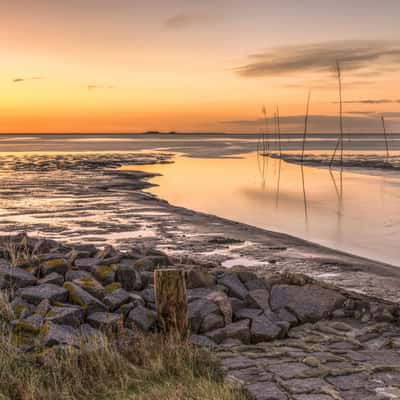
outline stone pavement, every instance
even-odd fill
[[[307,323],[291,329],[286,339],[252,345],[225,346],[217,351],[217,355],[220,360],[226,373],[226,379],[245,387],[252,398],[256,400],[353,400],[400,399],[400,328],[390,323],[369,323],[347,318],[313,323]]]

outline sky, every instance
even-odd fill
[[[269,129],[273,129],[273,119],[278,106],[282,132],[302,132],[307,99],[311,89],[309,131],[314,132],[338,132],[338,84],[335,66],[338,61],[341,69],[343,93],[344,130],[353,133],[381,131],[381,115],[385,117],[389,131],[400,132],[400,84],[399,80],[400,54],[400,0],[337,0],[333,2],[317,0],[205,0],[201,1],[163,0],[138,1],[134,0],[0,0],[0,133],[137,132],[152,130],[186,132],[259,132],[264,126],[262,109],[265,104]]]

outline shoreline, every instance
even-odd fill
[[[400,268],[389,264],[361,257],[334,249],[294,236],[264,229],[227,219],[214,215],[196,211],[167,203],[163,200],[151,195],[153,201],[159,202],[161,207],[166,207],[168,211],[176,213],[186,223],[188,218],[192,219],[191,224],[196,225],[197,233],[218,234],[222,229],[226,230],[225,238],[229,240],[252,243],[251,249],[242,248],[239,253],[254,257],[255,261],[268,259],[269,264],[262,266],[245,266],[251,270],[268,273],[282,272],[299,273],[333,284],[341,288],[385,300],[398,302],[397,289],[400,289]],[[376,287],[372,286],[370,280],[374,277],[381,281],[376,283]],[[208,256],[197,258],[201,261],[207,263]],[[385,289],[385,283],[392,283]],[[355,276],[342,276],[355,273]],[[240,267],[239,261],[236,267]]]
[[[400,287],[400,269],[394,266],[348,254],[292,236],[258,228],[222,218],[172,205],[144,191],[151,184],[147,181],[154,175],[135,171],[122,171],[115,168],[125,164],[136,164],[167,162],[171,161],[166,155],[141,153],[126,155],[116,154],[105,157],[93,155],[80,156],[71,164],[68,157],[55,164],[51,158],[44,157],[35,163],[28,157],[21,163],[10,162],[9,167],[12,172],[18,164],[17,171],[25,172],[21,182],[10,182],[8,191],[2,195],[12,199],[7,215],[3,216],[2,231],[9,231],[13,227],[30,232],[40,232],[42,236],[72,242],[78,240],[98,244],[110,243],[122,248],[138,243],[153,244],[169,253],[183,257],[190,256],[203,264],[217,265],[230,260],[230,266],[244,264],[247,268],[269,272],[289,272],[306,274],[314,278],[338,285],[344,289],[351,290],[391,301],[397,301]],[[32,217],[32,221],[25,223],[13,221],[14,200],[24,199],[27,185],[31,188],[33,200],[40,202],[53,197],[66,198],[66,202],[58,204],[51,203],[51,210],[42,210],[35,207],[23,210],[23,216]],[[79,223],[75,229],[71,224],[78,216]],[[53,227],[50,222],[55,220],[58,225]],[[67,173],[68,186],[64,185]],[[49,188],[55,192],[49,195]],[[25,171],[33,171],[31,176]],[[40,174],[34,173],[36,167]],[[69,163],[76,169],[71,170]]]

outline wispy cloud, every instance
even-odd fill
[[[99,85],[93,84],[88,85],[87,87],[89,91],[105,89],[112,89],[116,88],[113,86]]]
[[[328,90],[337,89],[337,84],[336,80],[318,80],[320,81],[315,81],[296,83],[287,83],[283,85],[285,88],[294,89],[307,89]],[[377,84],[373,80],[368,81],[364,80],[346,80],[346,89],[350,88],[354,89],[355,88],[364,87]]]
[[[213,18],[209,15],[205,14],[191,14],[179,13],[169,18],[165,21],[165,25],[168,29],[172,29],[177,30],[186,28],[194,25],[198,25],[204,23],[208,23]]]
[[[278,47],[263,53],[253,54],[248,57],[248,63],[233,70],[242,77],[261,77],[281,75],[305,72],[329,72],[333,71],[334,65],[338,60],[341,64],[343,69],[352,70],[359,70],[380,64],[386,69],[389,67],[400,64],[400,41],[370,41],[364,40],[352,41],[337,41],[295,46],[286,46]]]
[[[391,104],[400,103],[400,98],[399,100],[387,99],[363,99],[359,100],[353,100],[343,101],[343,103],[350,104]],[[337,102],[334,102],[334,104],[337,104]]]
[[[47,79],[44,77],[40,76],[37,76],[33,77],[22,77],[14,78],[12,81],[12,82],[17,83],[25,82],[26,81],[38,80]]]

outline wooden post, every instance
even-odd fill
[[[176,334],[182,337],[188,333],[188,320],[186,284],[185,279],[185,274],[183,270],[173,269],[161,269],[154,272],[155,290],[156,303],[158,319],[164,332],[167,333]]]

